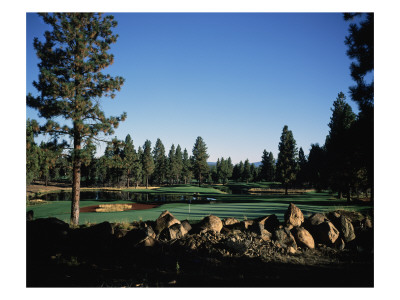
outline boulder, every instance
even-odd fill
[[[83,229],[87,235],[94,236],[100,238],[107,237],[105,236],[110,236],[114,234],[114,230],[112,225],[109,222],[105,221],[106,222],[99,223]]]
[[[69,236],[70,229],[68,224],[56,218],[41,218],[28,222],[27,223],[27,242],[43,243],[55,243],[62,242],[66,241],[68,234]]]
[[[148,236],[146,237],[140,241],[134,246],[138,247],[153,247],[159,243],[158,241],[150,236]]]
[[[265,229],[263,229],[261,233],[261,239],[264,241],[268,241],[272,240],[273,235],[271,234],[273,233],[271,233]]]
[[[223,221],[223,225],[226,226],[227,226],[239,223],[239,220],[235,219],[237,218],[227,217],[229,218],[225,218]]]
[[[276,241],[279,247],[286,248],[292,247],[296,250],[297,249],[297,245],[295,240],[293,236],[289,230],[282,228],[281,228],[274,231],[273,237]]]
[[[339,237],[335,242],[334,245],[338,250],[343,250],[345,247],[345,243],[343,239]]]
[[[205,217],[200,223],[200,232],[202,233],[211,231],[212,232],[216,233],[220,233],[221,230],[223,226],[223,224],[220,218],[216,216],[212,215]]]
[[[114,236],[117,238],[123,238],[128,232],[128,230],[127,229],[117,228],[115,229],[114,230]]]
[[[274,214],[272,215],[266,216],[255,219],[254,221],[260,223],[258,224],[262,224],[264,227],[264,229],[269,230],[267,231],[272,232],[279,227],[279,221],[276,215]]]
[[[256,233],[258,235],[260,235],[262,240],[267,241],[268,241],[272,239],[272,235],[269,231],[264,228],[264,224],[261,222],[255,222],[257,223],[253,223],[253,224],[251,227],[252,231]]]
[[[158,217],[156,221],[156,225],[155,230],[159,233],[160,233],[166,228],[168,228],[174,224],[180,224],[180,221],[173,216],[167,209],[166,211],[162,212],[160,216]]]
[[[192,227],[187,220],[185,220],[181,222],[182,226],[184,227],[187,232],[189,232],[192,228]]]
[[[187,231],[182,224],[178,224],[176,223],[169,227],[164,229],[160,234],[159,239],[164,240],[170,240],[179,239],[183,237],[187,234]]]
[[[122,235],[122,239],[126,246],[131,248],[142,247],[151,247],[157,244],[158,242],[156,239],[156,235],[151,226],[147,225],[148,226],[141,227],[137,227],[129,231],[123,236]]]
[[[339,215],[339,217],[333,216],[332,215],[331,220],[333,224],[338,230],[345,242],[349,242],[355,239],[356,237],[353,225],[352,226],[351,220],[346,217],[342,215]]]
[[[326,221],[328,221],[328,219],[324,214],[320,213],[315,213],[312,215],[306,220],[305,225],[308,227],[316,226]]]
[[[151,226],[150,226],[146,224],[146,225],[143,230],[144,230],[145,234],[150,237],[154,239],[156,238],[156,234]]]
[[[254,220],[245,220],[240,222],[241,228],[245,230],[249,229],[253,226],[254,222]]]
[[[294,227],[291,232],[293,235],[295,239],[298,246],[302,247],[306,247],[312,249],[316,248],[315,247],[315,244],[314,239],[310,233],[304,228],[300,227]]]
[[[301,211],[297,206],[292,203],[291,202],[285,214],[284,219],[286,224],[289,224],[293,226],[301,226],[301,225],[304,221],[304,217],[302,212]]]
[[[58,219],[54,218],[41,218],[27,222],[26,223],[26,236],[27,256],[35,258],[40,257],[45,257],[49,255],[53,255],[57,253],[69,244],[70,236],[70,230],[68,224]]]
[[[366,218],[362,220],[361,223],[361,227],[365,229],[372,229],[373,227],[372,220],[370,218]]]
[[[328,245],[332,245],[336,241],[340,234],[336,227],[329,221],[325,221],[315,226],[311,226],[310,231],[316,242]]]
[[[29,210],[27,213],[26,217],[27,221],[32,221],[33,219],[34,214],[33,210]]]

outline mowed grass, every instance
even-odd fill
[[[173,187],[166,187],[151,191],[159,193],[200,193],[203,195],[208,195],[217,201],[205,204],[173,203],[162,204],[158,207],[146,210],[133,210],[118,212],[104,212],[80,213],[80,224],[92,223],[100,223],[104,221],[115,222],[129,222],[143,220],[155,220],[165,210],[169,210],[177,219],[199,220],[211,214],[215,215],[221,218],[234,217],[240,220],[251,219],[261,216],[275,214],[282,221],[286,210],[290,203],[295,203],[302,211],[306,218],[315,212],[324,212],[341,209],[353,211],[359,211],[363,213],[369,213],[372,209],[372,205],[347,205],[346,200],[341,200],[335,199],[330,193],[317,193],[313,192],[300,195],[266,195],[224,194],[215,189],[209,188],[202,188],[190,186],[177,186]],[[55,217],[69,223],[71,205],[71,201],[55,201],[53,202],[31,206],[27,206],[27,210],[33,209],[35,218],[51,217]],[[110,204],[110,202],[94,201],[81,201],[80,206],[83,207],[102,204]],[[116,204],[133,203],[128,201],[116,201],[112,204]],[[136,192],[142,192],[137,189]]]

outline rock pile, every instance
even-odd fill
[[[166,209],[155,221],[139,222],[132,223],[130,230],[118,228],[115,224],[105,222],[85,228],[71,229],[63,222],[53,218],[28,221],[28,239],[40,239],[42,243],[46,243],[46,237],[49,237],[49,242],[60,241],[71,244],[75,244],[83,251],[91,249],[94,245],[106,249],[116,243],[123,248],[130,249],[146,248],[175,243],[193,250],[216,251],[223,255],[233,255],[264,256],[271,252],[290,254],[298,253],[307,249],[315,249],[319,247],[330,247],[338,250],[342,250],[355,243],[361,249],[372,249],[372,221],[367,218],[354,220],[338,212],[331,212],[326,214],[316,213],[307,218],[295,204],[291,203],[284,216],[284,222],[280,223],[276,215],[269,215],[250,220],[240,221],[234,218],[227,218],[223,220],[214,215],[208,216],[196,224],[190,224],[187,220],[181,221],[176,218]],[[42,232],[51,225],[53,229],[46,234]]]

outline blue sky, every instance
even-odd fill
[[[118,115],[125,111],[128,115],[127,121],[121,123],[114,135],[123,140],[128,133],[132,136],[136,148],[149,138],[153,145],[158,137],[162,140],[168,152],[172,143],[191,151],[197,136],[202,136],[208,147],[209,161],[215,161],[220,157],[231,157],[234,164],[247,158],[252,162],[260,161],[263,150],[272,151],[277,158],[279,139],[284,125],[288,125],[300,147],[308,154],[311,143],[324,143],[327,133],[332,104],[339,92],[343,91],[354,111],[359,111],[348,95],[348,87],[354,84],[350,76],[350,61],[346,55],[345,37],[348,31],[348,23],[343,20],[342,14],[333,13],[119,13],[113,13],[119,24],[114,31],[120,35],[117,43],[112,45],[110,52],[115,55],[115,63],[103,72],[113,75],[119,75],[125,78],[125,84],[113,100],[106,98],[101,102],[106,115]],[[48,28],[36,14],[27,14],[27,92],[37,93],[31,84],[38,76],[37,59],[32,45],[34,37],[42,38],[44,31]],[[36,111],[27,107],[27,118],[38,119]],[[100,147],[98,155],[102,155],[105,147]]]

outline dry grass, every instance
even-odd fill
[[[27,203],[28,206],[34,205],[48,203],[44,200],[40,199],[31,199],[33,200],[29,200]]]
[[[97,213],[98,212],[114,212],[123,211],[127,210],[132,209],[133,204],[100,204],[99,207],[95,209]]]

